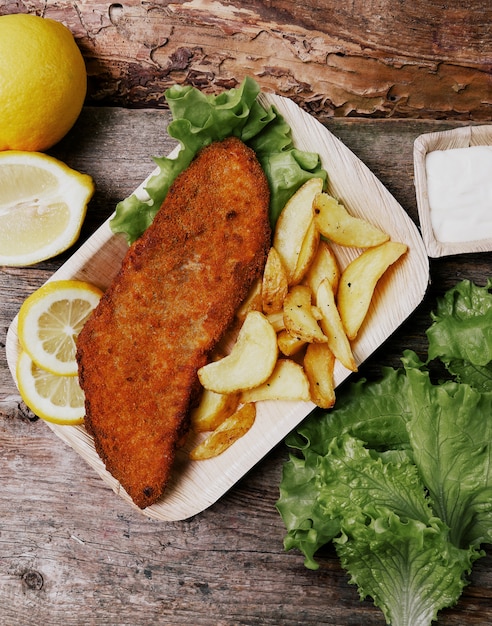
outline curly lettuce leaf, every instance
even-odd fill
[[[448,527],[435,517],[430,502],[416,466],[407,460],[402,463],[383,462],[379,456],[364,448],[361,442],[345,435],[332,442],[329,454],[321,460],[322,500],[327,516],[335,516],[342,519],[340,535],[333,540],[342,565],[351,575],[350,582],[357,585],[361,599],[371,596],[391,626],[412,626],[430,624],[440,609],[454,604],[461,594],[464,584],[463,574],[471,569],[472,552],[456,548],[448,539]]]
[[[320,485],[317,477],[319,456],[307,450],[305,458],[301,459],[291,456],[289,461],[284,465],[282,482],[280,488],[280,496],[277,506],[288,532],[284,540],[284,546],[286,550],[297,548],[305,555],[304,565],[310,569],[317,569],[319,566],[314,557],[319,548],[328,543],[339,534],[341,520],[326,517],[324,510],[317,506],[320,495]]]
[[[461,359],[451,359],[446,364],[446,368],[457,380],[468,384],[478,391],[483,392],[492,391],[492,362],[482,366],[477,365]]]
[[[361,441],[349,435],[343,435],[332,439],[327,454],[319,460],[317,479],[320,483],[320,494],[319,505],[324,507],[327,516],[335,515],[343,520],[342,527],[346,526],[346,519],[363,511],[368,517],[376,519],[381,511],[391,510],[393,514],[404,520],[413,519],[425,524],[429,523],[434,515],[416,467],[408,458],[400,463],[386,462],[378,453],[366,448]]]
[[[273,227],[287,199],[310,177],[320,177],[326,182],[327,174],[321,166],[319,155],[298,150],[294,147],[289,126],[274,107],[264,108],[258,102],[259,87],[253,79],[247,77],[238,88],[229,89],[216,96],[208,95],[190,86],[175,85],[166,91],[166,99],[173,119],[168,126],[168,134],[179,142],[179,151],[174,158],[162,156],[153,158],[159,170],[145,182],[143,192],[134,193],[117,205],[115,214],[110,223],[113,233],[124,233],[129,244],[136,240],[152,222],[175,178],[187,168],[200,149],[215,141],[220,141],[229,136],[237,136],[255,151],[268,179],[271,193],[270,204],[270,220]]]
[[[406,449],[409,445],[406,423],[410,414],[406,400],[406,388],[408,381],[403,370],[385,368],[383,378],[375,384],[362,379],[340,391],[337,398],[336,410],[324,415],[322,419],[313,418],[303,424],[287,437],[287,446],[304,451],[308,449],[320,455],[326,454],[330,440],[334,437],[347,433],[364,441],[368,446],[381,451],[391,449]]]
[[[417,467],[407,457],[399,462],[386,461],[382,455],[365,448],[360,440],[346,434],[331,439],[326,455],[317,455],[307,448],[304,461],[293,456],[285,466],[278,506],[289,530],[284,543],[286,549],[296,547],[304,553],[306,567],[316,569],[318,565],[314,558],[316,550],[329,540],[333,541],[342,565],[351,575],[350,582],[357,585],[361,599],[370,596],[393,626],[429,625],[439,610],[456,602],[465,584],[464,574],[469,572],[476,553],[471,549],[460,549],[450,542],[447,524],[436,517]],[[288,483],[295,484],[295,488],[288,488]],[[306,489],[302,487],[303,480],[307,482]]]
[[[471,569],[473,555],[468,551],[458,549],[447,540],[447,529],[436,517],[427,525],[413,519],[403,520],[388,509],[385,516],[382,511],[377,518],[352,519],[345,524],[343,534],[335,540],[335,546],[342,565],[350,574],[350,582],[357,585],[361,600],[369,596],[382,611],[388,624],[395,626],[429,626],[437,617],[439,610],[455,605],[465,585],[463,574]]]
[[[388,463],[383,456],[376,452],[367,450],[361,441],[346,433],[328,439],[325,443],[327,452],[317,453],[307,444],[303,450],[303,460],[292,455],[284,467],[277,507],[288,530],[285,544],[286,550],[296,546],[305,554],[305,566],[316,570],[318,565],[314,559],[315,552],[323,545],[340,534],[345,520],[355,513],[351,507],[360,508],[378,506],[391,507],[405,518],[412,517],[424,522],[432,517],[430,505],[427,501],[415,467],[405,455]],[[316,420],[308,420],[313,426]]]
[[[317,569],[316,553],[326,542],[333,541],[343,566],[351,574],[351,582],[357,584],[361,598],[370,596],[392,625],[430,625],[441,608],[453,605],[458,599],[474,561],[482,556],[481,545],[492,542],[492,392],[481,392],[464,383],[451,380],[434,385],[425,364],[409,349],[402,357],[403,368],[384,369],[380,380],[369,382],[363,380],[345,387],[339,395],[336,407],[328,413],[314,412],[286,442],[297,451],[284,466],[277,507],[286,525],[285,549],[297,548],[304,554],[306,567]]]
[[[467,280],[462,281],[453,288],[447,291],[443,298],[438,300],[436,311],[432,313],[433,323],[427,331],[429,359],[439,359],[449,368],[456,373],[462,368],[465,376],[466,363],[482,370],[482,385],[490,374],[490,364],[492,360],[492,280],[489,279],[484,287],[480,287]],[[468,369],[468,374],[472,376],[473,372]]]
[[[450,529],[449,540],[459,548],[478,547],[484,543],[492,543],[492,392],[480,393],[468,385],[449,381],[439,385],[432,385],[427,372],[410,369],[407,374],[410,383],[408,400],[412,407],[412,416],[407,425],[415,463],[430,495],[435,513]]]

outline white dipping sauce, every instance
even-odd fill
[[[470,147],[431,151],[426,156],[426,169],[428,194],[431,221],[436,239],[442,242],[461,242],[492,238],[492,146],[472,146]]]

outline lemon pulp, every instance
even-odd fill
[[[19,356],[17,367],[17,381],[22,398],[33,412],[41,418],[47,421],[58,424],[73,425],[82,423],[85,416],[84,395],[76,376],[59,376],[46,371],[36,365],[26,352],[22,351]]]
[[[23,350],[27,353],[36,365],[55,375],[75,376],[78,369],[76,359],[76,340],[84,324],[97,304],[102,294],[100,290],[92,285],[83,281],[69,280],[48,282],[25,300],[19,312],[18,321],[18,338]]]
[[[36,167],[19,164],[11,164],[0,171],[0,248],[5,256],[17,256],[20,250],[26,250],[32,252],[52,243],[61,236],[69,224],[70,212],[67,203],[59,200],[58,195],[58,182],[56,177],[50,173]]]
[[[55,355],[57,359],[63,363],[75,362],[76,344],[76,339],[93,308],[93,304],[87,300],[79,299],[64,299],[53,302],[46,311],[39,318],[38,336],[45,352]]]
[[[86,212],[88,203],[94,191],[94,185],[91,177],[70,168],[60,161],[41,153],[7,151],[0,154],[0,265],[27,266],[57,255],[74,243],[78,237]]]

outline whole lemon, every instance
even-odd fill
[[[71,128],[80,114],[85,98],[87,87],[87,75],[84,60],[70,30],[59,22],[30,14],[11,14],[0,16],[0,150],[44,151],[59,141]]]

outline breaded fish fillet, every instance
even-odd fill
[[[86,427],[93,436],[96,448],[110,473],[116,478],[139,507],[144,508],[159,500],[168,481],[178,441],[187,430],[190,407],[196,402],[200,390],[197,373],[225,332],[255,279],[260,275],[265,263],[271,236],[268,217],[269,197],[268,183],[253,151],[235,137],[205,147],[185,171],[176,179],[151,226],[128,250],[118,274],[78,337],[79,378],[86,397]]]

